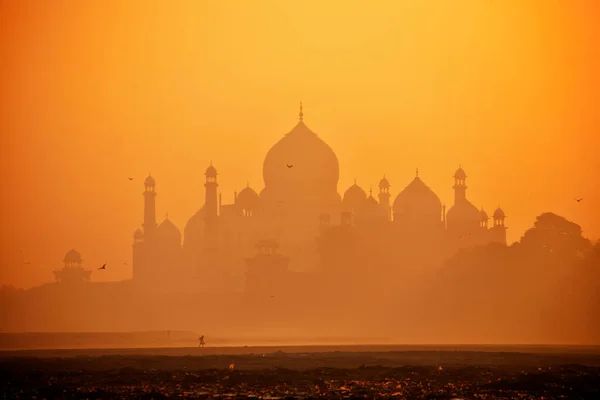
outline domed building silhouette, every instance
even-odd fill
[[[75,284],[85,282],[89,282],[92,271],[90,270],[85,270],[82,265],[83,261],[80,253],[74,249],[67,252],[63,260],[64,266],[62,269],[54,271],[56,282],[66,284]]]
[[[443,228],[442,219],[442,203],[439,198],[420,178],[417,170],[416,176],[413,181],[400,192],[395,199],[393,205],[393,218],[394,222],[408,229],[416,229],[420,230],[439,229]]]
[[[329,146],[304,124],[302,106],[301,106],[298,124],[271,148],[266,155],[263,165],[263,177],[265,186],[260,195],[266,209],[273,208],[274,204],[280,203],[284,204],[284,208],[291,209],[300,206],[296,211],[310,213],[317,209],[339,206],[340,198],[337,189],[339,178],[339,163],[336,155]]]
[[[461,166],[454,174],[454,202],[448,211],[439,197],[424,181],[417,170],[414,178],[392,200],[391,183],[385,175],[379,180],[377,197],[370,188],[368,193],[355,182],[340,196],[338,186],[340,169],[337,157],[332,148],[306,125],[301,104],[298,123],[267,152],[263,164],[264,189],[257,191],[250,184],[234,195],[232,204],[223,204],[218,182],[220,176],[212,161],[205,171],[205,199],[187,222],[183,233],[167,218],[158,225],[156,221],[156,181],[150,174],[144,182],[144,218],[142,227],[134,231],[133,255],[133,282],[148,288],[209,291],[244,290],[247,271],[250,265],[254,292],[259,282],[273,282],[273,277],[261,276],[261,260],[285,260],[285,267],[264,267],[264,274],[277,272],[278,276],[294,273],[293,278],[281,278],[287,282],[301,282],[304,278],[297,274],[364,274],[366,270],[384,274],[394,274],[401,270],[434,264],[461,248],[493,242],[506,243],[504,212],[498,208],[493,215],[493,226],[488,227],[488,215],[468,201],[466,194],[466,173]],[[257,256],[257,244],[274,249],[282,256]],[[315,282],[323,279],[310,275]]]

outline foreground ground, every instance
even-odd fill
[[[434,351],[428,350],[394,351],[268,352],[263,348],[247,348],[237,353],[223,354],[197,353],[202,350],[188,349],[189,355],[163,355],[117,354],[103,355],[63,352],[59,354],[7,353],[0,353],[0,398],[77,399],[122,398],[155,399],[176,397],[197,398],[416,398],[446,399],[457,398],[519,398],[523,399],[600,398],[600,356],[595,352],[574,351],[566,353],[555,350],[524,353],[499,351]]]

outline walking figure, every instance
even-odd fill
[[[204,335],[202,335],[201,337],[200,335],[199,342],[199,347],[203,347],[205,346]]]

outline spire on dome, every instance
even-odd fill
[[[302,100],[300,103],[299,120],[301,122],[303,122],[303,109]]]
[[[416,168],[416,175],[417,179],[419,176],[419,170],[420,169]]]

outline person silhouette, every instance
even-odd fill
[[[199,347],[203,347],[205,346],[204,335],[201,335],[199,339]]]

